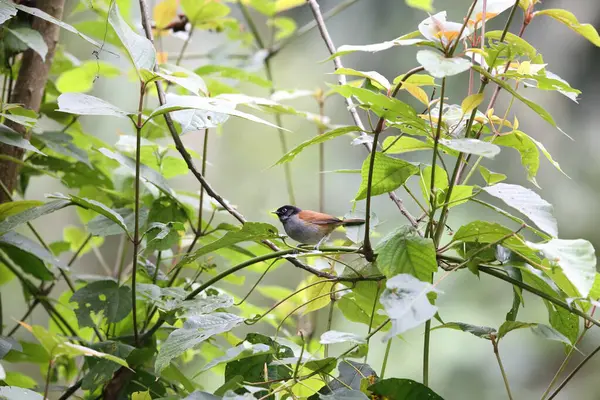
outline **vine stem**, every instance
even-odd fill
[[[45,400],[48,399],[49,388],[50,384],[50,380],[52,372],[53,364],[53,360],[51,356],[48,362],[48,369],[46,377],[44,391],[44,395],[43,399]]]
[[[379,379],[384,379],[385,374],[389,355],[390,354],[391,346],[393,338],[390,338],[387,343],[386,349],[385,351],[381,369]]]
[[[132,311],[134,338],[136,345],[139,345],[138,329],[137,322],[136,289],[136,279],[138,258],[139,246],[141,243],[139,228],[140,191],[140,178],[141,156],[141,132],[143,124],[142,116],[143,114],[143,105],[146,89],[146,84],[142,81],[140,83],[140,89],[138,113],[138,117],[136,125],[136,156],[135,160],[136,164],[135,173],[134,228],[133,249],[132,282],[132,288],[131,292],[132,298]]]
[[[553,400],[556,396],[568,383],[579,371],[593,356],[600,351],[600,346],[595,349],[580,362],[577,366],[561,383],[556,389],[548,398],[548,400]]]
[[[490,338],[493,348],[494,353],[498,363],[500,371],[502,376],[509,400],[513,399],[510,388],[509,382],[504,368],[501,360],[498,348],[498,343],[495,338],[493,334]]]
[[[426,237],[428,232],[434,240],[434,245],[437,249],[437,243],[434,237],[434,217],[436,209],[437,201],[435,182],[436,165],[441,131],[443,112],[443,107],[446,84],[446,80],[445,76],[442,80],[439,107],[438,119],[435,138],[434,141],[434,146],[432,160],[430,186],[430,218],[426,235]]]

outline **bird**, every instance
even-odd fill
[[[284,228],[287,235],[294,240],[303,244],[316,244],[317,251],[321,244],[326,241],[332,232],[337,228],[341,226],[353,226],[365,224],[365,219],[342,219],[326,214],[314,211],[304,210],[292,205],[285,205],[272,212],[277,215]]]

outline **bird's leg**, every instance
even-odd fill
[[[315,247],[316,250],[320,250],[319,249],[322,243],[326,242],[329,238],[330,235],[325,235],[317,244]]]

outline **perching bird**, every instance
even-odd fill
[[[297,207],[289,205],[285,205],[272,212],[278,216],[282,224],[287,235],[295,241],[305,244],[316,244],[317,249],[329,236],[335,229],[341,226],[363,225],[366,221],[362,219],[346,219],[342,220],[330,215],[313,211],[303,210]]]

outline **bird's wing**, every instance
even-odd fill
[[[338,225],[342,224],[342,220],[327,214],[306,210],[302,210],[298,215],[299,218],[304,221],[319,225],[329,225],[333,224]]]

